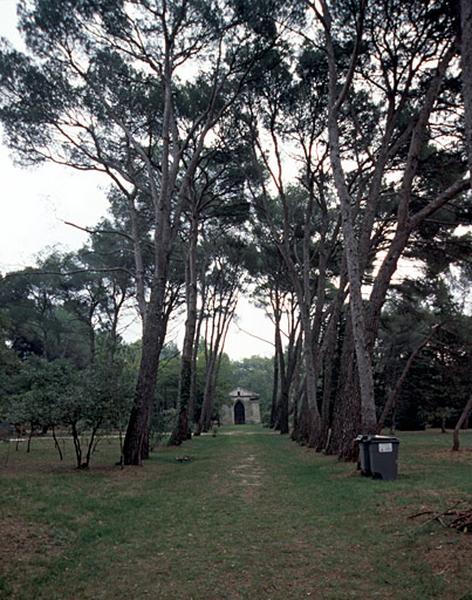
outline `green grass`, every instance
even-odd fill
[[[427,517],[410,520],[409,516],[422,510],[442,510],[458,501],[472,500],[472,431],[462,434],[463,451],[457,456],[449,453],[450,437],[434,431],[400,434],[400,476],[394,483],[360,478],[353,466],[300,447],[285,438],[254,426],[223,428],[217,436],[200,436],[178,449],[159,449],[143,469],[111,467],[118,456],[115,440],[103,440],[89,473],[73,470],[72,447],[66,446],[66,464],[60,464],[48,439],[34,439],[31,453],[10,446],[7,466],[8,444],[0,444],[0,598],[63,600],[127,598],[179,599],[296,599],[308,597],[319,599],[467,599],[472,583],[467,577],[472,557],[472,536],[443,528],[435,522],[422,525]],[[180,464],[174,458],[187,454],[193,461]]]

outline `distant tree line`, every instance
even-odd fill
[[[97,265],[102,258],[122,252],[118,247],[99,248],[92,242],[97,238],[92,234],[90,243],[76,253],[62,254],[54,251],[39,260],[36,267],[10,273],[0,280],[0,320],[1,350],[0,375],[0,418],[14,424],[28,436],[27,452],[34,435],[51,434],[62,461],[62,448],[58,440],[65,434],[72,436],[78,468],[88,468],[95,447],[105,434],[124,435],[129,418],[142,348],[140,342],[126,343],[121,335],[135,312],[126,304],[133,299],[133,290],[128,276],[119,271],[85,269],[86,263]],[[208,366],[211,342],[203,335],[196,353],[195,394],[190,423],[198,427],[204,405],[208,398],[208,381],[211,377],[213,397],[209,424],[219,418],[219,408],[233,386],[244,385],[258,389],[267,413],[272,382],[272,360],[256,357],[233,363],[220,348],[217,379]],[[150,419],[150,445],[158,443],[173,429],[178,414],[179,386],[182,354],[173,342],[166,342],[161,353],[159,379]],[[121,311],[127,312],[124,323],[120,319]]]
[[[269,424],[304,444],[346,458],[352,457],[354,436],[378,431],[383,424],[411,425],[455,416],[468,399],[471,378],[465,365],[470,355],[470,263],[471,247],[470,174],[471,146],[470,14],[467,1],[327,1],[226,0],[137,2],[92,0],[35,0],[20,4],[19,19],[27,50],[23,53],[2,42],[0,57],[0,116],[7,142],[22,163],[56,162],[79,170],[99,171],[110,178],[110,216],[90,232],[90,244],[76,255],[47,257],[35,272],[6,275],[1,293],[13,293],[22,280],[26,290],[18,306],[34,301],[41,320],[36,348],[21,349],[22,339],[5,336],[6,353],[25,363],[31,353],[46,361],[73,360],[76,369],[113,369],[122,356],[119,329],[125,311],[136,310],[142,324],[142,339],[122,451],[124,464],[139,464],[149,455],[157,398],[162,397],[166,344],[175,315],[185,315],[185,337],[179,359],[178,400],[171,442],[178,445],[194,432],[208,431],[218,406],[218,385],[225,367],[224,342],[241,293],[250,291],[273,319],[275,334]],[[398,267],[408,259],[418,274],[397,280]],[[205,365],[202,397],[198,391],[198,362],[202,351]]]

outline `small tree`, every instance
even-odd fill
[[[31,356],[21,364],[16,383],[17,393],[10,398],[8,413],[8,418],[16,424],[27,425],[29,429],[27,452],[30,451],[32,437],[35,430],[51,430],[55,445],[61,460],[63,459],[62,451],[56,437],[56,427],[63,423],[62,398],[74,384],[75,375],[72,365],[63,359],[49,362],[39,357]]]

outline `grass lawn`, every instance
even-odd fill
[[[102,440],[89,472],[74,470],[71,442],[66,442],[65,462],[60,464],[50,439],[34,439],[30,455],[25,454],[25,444],[16,452],[13,444],[0,443],[0,599],[107,599],[206,600],[229,599],[345,599],[350,598],[472,600],[472,533],[463,534],[422,517],[408,518],[419,511],[446,509],[457,502],[472,503],[472,431],[461,434],[462,453],[450,453],[451,436],[432,431],[400,434],[399,478],[391,483],[359,477],[353,466],[318,454],[259,427],[246,426],[221,429],[219,435],[196,438],[179,449],[160,448],[142,469],[112,467],[118,455],[116,440]],[[177,463],[176,456],[191,455],[191,462]]]

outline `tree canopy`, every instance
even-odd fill
[[[2,40],[0,51],[0,116],[6,140],[20,162],[30,164],[52,161],[81,171],[99,171],[109,177],[110,215],[90,232],[90,242],[76,254],[52,254],[24,273],[8,274],[0,283],[4,369],[21,360],[26,370],[23,397],[40,396],[27,369],[61,369],[64,360],[96,386],[101,399],[100,374],[130,360],[118,327],[125,311],[137,311],[143,328],[133,375],[118,385],[117,398],[126,395],[130,413],[122,452],[125,464],[139,464],[149,455],[153,423],[171,407],[176,420],[171,440],[178,445],[191,434],[194,419],[198,432],[207,430],[220,402],[225,366],[224,342],[241,293],[252,293],[274,322],[274,352],[270,406],[265,386],[263,405],[269,424],[299,441],[346,458],[352,456],[352,441],[358,433],[374,433],[386,418],[412,409],[411,383],[421,378],[421,419],[444,407],[439,389],[454,389],[454,400],[446,405],[457,412],[467,399],[466,363],[471,351],[463,334],[470,326],[470,299],[463,294],[470,282],[470,93],[468,13],[461,2],[412,0],[291,2],[224,0],[187,1],[27,0],[19,3],[19,27],[26,44],[23,53]],[[169,330],[177,317],[184,314],[186,322],[177,384],[167,385]],[[397,267],[407,259],[422,276],[396,281]],[[85,421],[92,430],[109,418]],[[203,391],[198,373],[204,363]],[[259,365],[264,383],[267,363]]]

